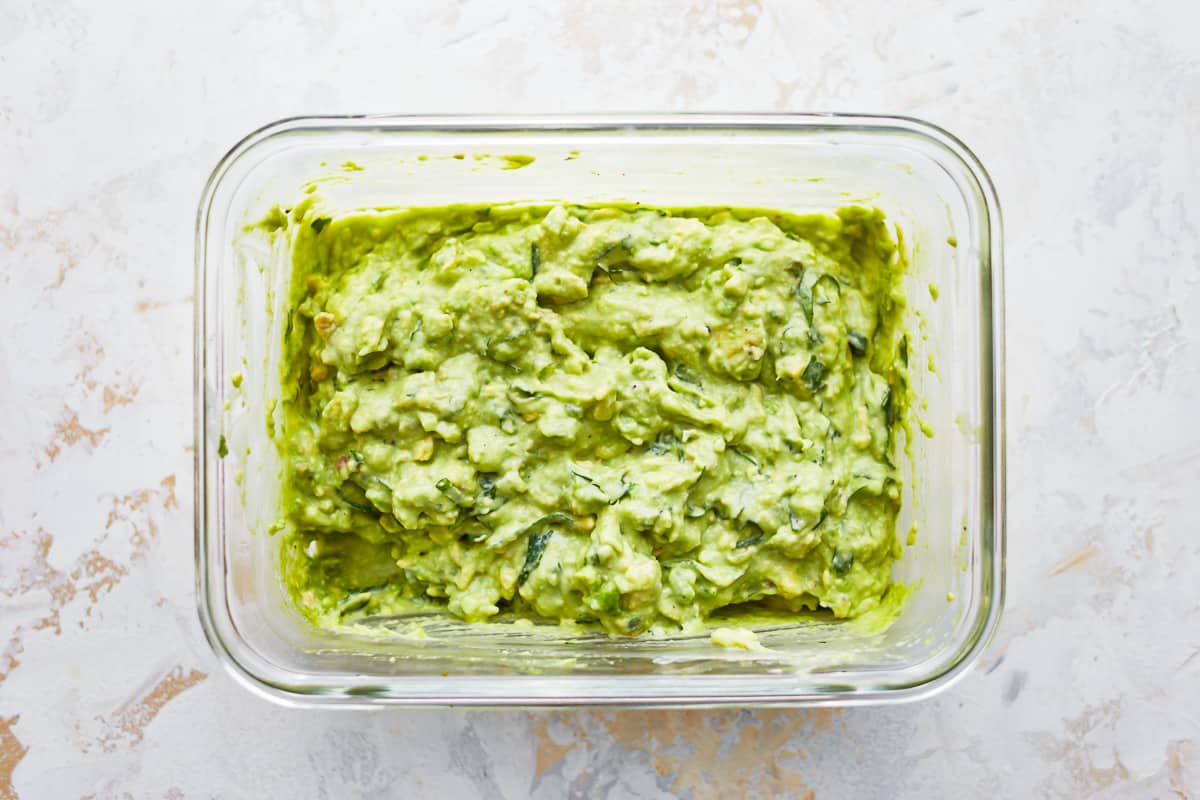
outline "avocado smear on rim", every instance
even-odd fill
[[[877,607],[889,588],[901,491],[892,457],[895,431],[907,421],[906,368],[901,358],[904,258],[882,211],[858,206],[804,216],[766,209],[548,205],[453,206],[320,215],[308,201],[261,223],[284,232],[290,242],[292,275],[283,344],[280,447],[284,465],[282,578],[295,604],[315,625],[334,627],[381,615],[443,610],[473,623],[503,615],[583,624],[623,636],[699,629],[718,608],[726,626],[732,613],[826,611],[836,618],[856,617]]]

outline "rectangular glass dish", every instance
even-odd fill
[[[302,704],[539,705],[693,705],[840,704],[913,699],[944,687],[976,659],[999,623],[1004,587],[1004,468],[1001,245],[1000,211],[990,180],[974,155],[956,138],[924,122],[904,118],[833,115],[665,115],[509,118],[379,116],[292,119],[272,124],[243,139],[213,170],[200,203],[196,236],[196,585],[200,622],[219,659],[244,683],[278,700]],[[653,206],[734,206],[823,213],[854,203],[880,208],[899,229],[910,268],[905,279],[913,401],[910,452],[898,458],[906,492],[897,537],[917,531],[891,572],[911,592],[896,621],[884,630],[812,615],[755,629],[766,651],[717,648],[706,635],[628,638],[569,634],[558,626],[503,623],[469,625],[444,615],[387,621],[372,629],[335,632],[314,627],[293,607],[279,577],[279,538],[269,533],[280,514],[281,469],[269,431],[279,393],[279,362],[291,263],[286,248],[247,228],[275,206],[297,203],[309,186],[327,214],[375,208],[511,202],[638,202]]]

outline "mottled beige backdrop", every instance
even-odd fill
[[[338,0],[179,3],[0,0],[0,797],[476,797],[1196,797],[1200,791],[1200,537],[1195,520],[1200,464],[1200,4],[1190,0],[1085,3],[965,0],[758,2],[491,2],[367,3]],[[250,695],[225,675],[202,639],[192,602],[192,233],[196,203],[209,169],[243,133],[277,117],[316,112],[675,110],[864,110],[921,115],[961,135],[993,173],[1005,210],[1008,236],[1009,604],[999,635],[978,669],[938,699],[904,707],[807,712],[307,712],[279,708]]]

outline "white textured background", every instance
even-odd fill
[[[742,797],[1200,796],[1200,148],[1200,4],[1192,0],[1071,3],[1020,0],[623,3],[355,2],[0,2],[0,797],[294,797],[417,796]],[[812,712],[296,712],[256,700],[222,673],[200,635],[192,600],[192,230],[195,205],[209,169],[239,136],[273,118],[307,112],[649,110],[866,110],[922,115],[962,136],[993,173],[1007,217],[1010,594],[1002,630],[978,669],[938,699],[905,707]]]

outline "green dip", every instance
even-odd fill
[[[614,635],[695,630],[721,608],[724,623],[742,613],[828,609],[836,617],[854,617],[878,606],[889,585],[900,496],[899,472],[892,464],[893,432],[906,412],[900,279],[905,265],[881,211],[855,207],[810,217],[757,209],[544,206],[444,207],[318,217],[311,199],[287,213],[277,210],[263,224],[285,230],[291,244],[293,274],[283,353],[280,447],[284,458],[283,578],[298,608],[317,625],[336,626],[373,616],[442,609],[471,622],[503,614],[600,626]]]

